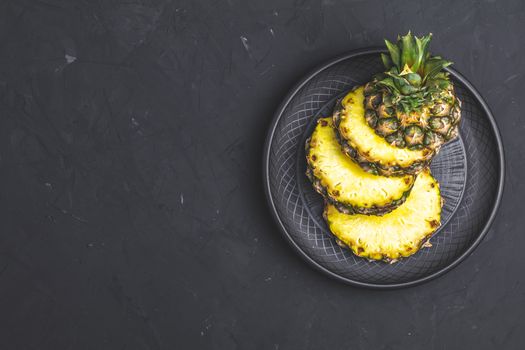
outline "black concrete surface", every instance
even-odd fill
[[[138,1],[3,0],[0,5],[0,349],[489,349],[521,349],[525,347],[525,280],[523,199],[525,190],[521,175],[525,170],[525,89],[525,3],[519,0],[501,1],[237,1]],[[501,130],[507,158],[507,180],[502,206],[490,233],[473,255],[446,276],[414,288],[384,292],[358,289],[333,281],[306,265],[283,240],[267,209],[261,182],[261,157],[266,128],[283,96],[309,70],[333,57],[361,47],[381,45],[383,37],[391,39],[409,29],[418,34],[434,32],[433,51],[446,56],[478,88],[491,107]]]

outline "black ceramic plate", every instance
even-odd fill
[[[442,226],[431,239],[432,247],[422,249],[414,255],[393,264],[371,261],[357,257],[348,250],[338,246],[322,218],[323,200],[313,189],[305,175],[306,166],[304,144],[319,117],[330,115],[335,101],[353,87],[369,81],[374,74],[382,70],[379,49],[367,49],[351,53],[324,65],[309,75],[290,92],[274,117],[267,138],[264,155],[264,185],[271,210],[284,236],[305,260],[325,273],[347,283],[360,286],[380,288],[393,288],[414,285],[434,278],[450,270],[470,254],[480,242],[488,230],[497,210],[502,193],[504,177],[504,159],[502,145],[497,127],[489,109],[479,94],[469,82],[455,70],[449,69],[458,96],[462,102],[462,120],[459,138],[445,145],[431,164],[432,172],[439,182],[445,202],[442,217]]]

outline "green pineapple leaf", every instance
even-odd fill
[[[411,70],[416,60],[417,54],[417,47],[413,36],[410,31],[406,35],[401,37],[401,42],[399,46],[401,46],[401,67],[407,65]]]
[[[385,39],[385,43],[388,50],[389,51],[391,60],[394,66],[395,65],[399,70],[401,69],[400,58],[400,52],[399,47],[395,45],[389,41]]]
[[[398,89],[395,84],[392,77],[388,77],[378,81],[378,84],[382,86],[386,87],[392,90],[393,91],[397,91]]]
[[[438,56],[434,56],[426,60],[424,68],[424,79],[428,79],[431,78],[440,72],[444,68],[451,65],[453,63],[452,62],[445,60]]]
[[[413,36],[410,31],[406,35],[397,37],[395,44],[385,39],[388,54],[381,54],[381,58],[386,70],[374,78],[378,85],[388,90],[389,103],[403,112],[419,111],[432,100],[445,98],[442,91],[450,89],[451,83],[447,72],[442,70],[453,63],[438,56],[432,56],[429,49],[432,33],[421,37]]]
[[[406,95],[414,92],[418,90],[413,86],[410,83],[405,77],[395,73],[396,72],[385,72],[385,74],[391,77],[393,81],[397,91],[404,95]]]
[[[424,61],[429,57],[428,47],[432,37],[432,33],[430,33],[426,36],[424,36],[421,38],[415,37],[415,39],[417,50],[417,57],[415,62],[413,66],[413,71],[416,72],[421,73],[420,68],[424,67],[423,66]]]
[[[417,73],[409,73],[404,77],[407,79],[409,83],[415,87],[420,87],[421,85],[422,80],[420,75]]]
[[[381,53],[381,58],[384,65],[386,69],[390,70],[392,68],[393,64],[392,60],[391,59],[387,54]]]

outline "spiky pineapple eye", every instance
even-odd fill
[[[378,120],[377,116],[374,110],[370,109],[367,109],[365,113],[365,119],[370,127],[375,128],[377,124],[377,120]]]
[[[424,141],[425,145],[429,145],[434,144],[438,146],[445,142],[444,141],[443,137],[439,134],[431,131],[428,131],[425,136],[425,140]]]
[[[429,124],[432,130],[439,133],[443,135],[447,135],[449,131],[452,126],[452,122],[450,118],[448,117],[433,117],[429,119]]]
[[[405,130],[404,137],[405,141],[408,146],[415,146],[420,145],[423,141],[425,135],[424,135],[423,131],[419,126],[415,125],[409,125]]]
[[[373,83],[367,83],[364,87],[364,92],[365,96],[368,96],[372,94],[375,94],[377,90]]]
[[[375,109],[379,106],[382,101],[382,97],[381,94],[375,94],[373,95],[367,96],[365,100],[366,107],[369,109]]]
[[[428,146],[435,148],[440,146],[444,143],[444,139],[441,135],[431,131],[429,131],[425,134],[424,143],[427,147]]]
[[[437,130],[443,127],[443,124],[440,118],[435,117],[431,117],[429,120],[429,125],[433,130]]]
[[[385,138],[387,142],[389,142],[391,145],[402,148],[406,146],[403,136],[401,132],[397,132],[390,135],[389,135]]]
[[[391,107],[393,106],[392,95],[388,94],[387,91],[383,91],[383,94],[382,101],[385,106]]]
[[[449,132],[447,136],[448,139],[453,139],[457,137],[459,133],[458,128],[452,128]]]
[[[399,127],[399,122],[397,118],[393,117],[394,118],[385,118],[378,120],[376,130],[382,135],[386,136],[391,134],[395,132]]]
[[[392,116],[394,112],[394,109],[391,107],[386,106],[385,104],[381,104],[378,109],[380,119],[381,118],[387,118]]]
[[[450,104],[442,102],[439,102],[434,105],[432,109],[432,114],[436,116],[445,116],[449,114],[450,112]]]

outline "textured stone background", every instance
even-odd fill
[[[524,157],[525,5],[522,1],[239,1],[127,1],[9,0],[0,2],[0,348],[7,349],[381,349],[524,348],[525,303],[523,186]],[[378,45],[410,29],[418,34],[434,32],[433,50],[446,56],[478,88],[491,107],[498,122],[506,149],[508,175],[502,207],[490,233],[474,254],[452,272],[430,283],[409,289],[384,292],[357,289],[336,282],[311,269],[287,245],[270,216],[261,186],[261,157],[266,128],[283,96],[309,69],[352,49]]]

